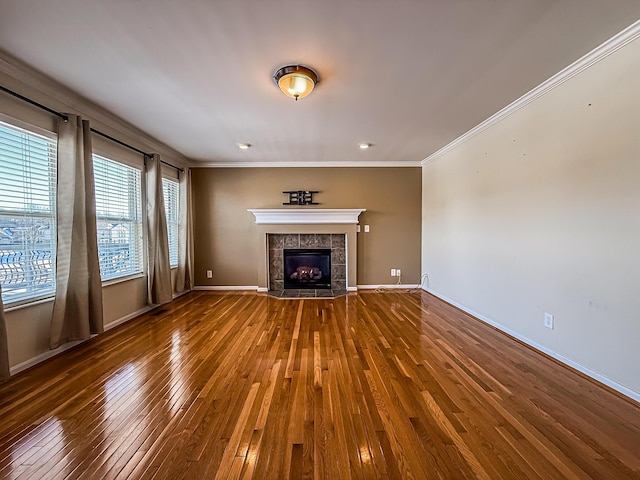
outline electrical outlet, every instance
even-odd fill
[[[211,279],[212,277],[212,270],[207,270],[206,273],[207,278]]]
[[[394,268],[392,268],[391,271],[391,276],[393,277],[397,276],[396,275],[397,270]]]
[[[396,274],[399,278],[401,275],[401,269],[396,269]]]
[[[554,317],[552,314],[546,313],[544,315],[544,325],[546,328],[553,329],[554,327]]]

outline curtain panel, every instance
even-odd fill
[[[51,322],[50,348],[54,349],[67,342],[88,339],[90,335],[103,332],[102,286],[100,274],[97,243],[95,189],[94,182],[91,137],[89,122],[75,115],[68,115],[67,122],[61,119],[58,124],[57,199],[56,291]]]
[[[0,379],[8,378],[10,374],[9,370],[8,349],[7,334],[6,329],[6,325],[4,313],[4,308],[2,300],[2,290],[0,284]]]
[[[179,206],[180,212],[179,216],[178,237],[179,250],[178,251],[178,266],[176,274],[176,292],[181,293],[191,290],[193,284],[191,276],[192,274],[192,254],[193,250],[192,243],[191,190],[191,170],[186,167],[184,172],[180,173],[179,178],[179,189],[180,195]]]
[[[159,154],[154,154],[146,159],[146,188],[148,251],[148,272],[147,276],[148,284],[148,303],[153,306],[171,302],[173,298],[172,293],[168,235],[162,185],[161,161]]]

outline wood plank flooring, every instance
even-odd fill
[[[334,299],[281,300],[254,293],[220,292],[194,292],[75,348],[0,385],[0,479],[326,479],[640,479],[640,406],[615,394],[423,292],[360,293]]]

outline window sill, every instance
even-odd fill
[[[26,300],[23,302],[19,302],[15,304],[4,304],[4,312],[9,312],[35,306],[46,303],[54,301],[55,297],[54,294],[50,296],[44,297],[31,300]]]
[[[125,282],[137,279],[144,278],[147,276],[143,273],[139,273],[139,274],[130,275],[125,277],[120,277],[103,281],[102,283],[102,287],[105,287]]]
[[[32,300],[26,300],[22,303],[10,304],[4,304],[4,312],[9,312],[22,309],[27,308],[54,301],[55,295],[44,297]],[[147,276],[143,273],[107,280],[102,282],[102,288],[117,284],[146,277]],[[178,268],[177,266],[172,266],[170,270],[174,270]]]

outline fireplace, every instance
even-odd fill
[[[330,297],[343,294],[347,292],[346,237],[345,233],[267,233],[268,291],[272,296],[293,298],[308,297]],[[321,254],[325,257],[324,263],[317,263],[318,259],[312,259],[306,254],[297,259],[298,265],[288,260],[289,265],[285,267],[285,255],[290,258],[302,253]],[[298,267],[310,267],[310,269],[302,268],[298,271]]]
[[[315,208],[281,209],[248,209],[256,217],[258,245],[258,291],[267,293],[275,297],[301,298],[312,297],[335,297],[357,289],[357,232],[358,216],[366,209],[323,209]],[[330,262],[331,284],[330,288],[284,288],[284,249],[330,249]]]
[[[331,289],[331,249],[283,249],[283,264],[284,270],[283,275],[284,289]]]

